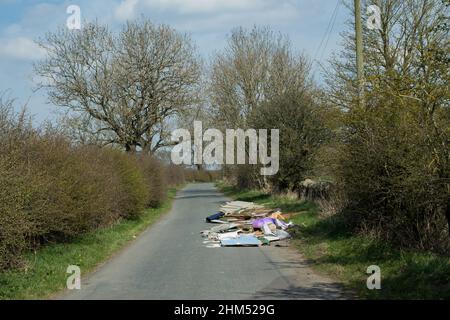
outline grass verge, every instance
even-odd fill
[[[169,211],[176,192],[176,188],[170,188],[167,199],[160,207],[153,209],[147,209],[143,215],[133,220],[124,220],[112,226],[79,237],[68,243],[52,244],[26,256],[27,268],[23,270],[14,270],[0,273],[0,299],[44,299],[64,289],[66,285],[66,279],[70,275],[66,273],[68,265],[76,265],[80,267],[83,276],[91,271],[136,237],[163,214]]]
[[[429,253],[410,250],[401,250],[381,241],[362,235],[355,235],[348,231],[343,223],[337,217],[325,218],[320,217],[318,207],[312,203],[276,196],[253,190],[241,190],[222,184],[217,185],[227,196],[237,200],[251,201],[273,208],[281,208],[285,213],[301,212],[292,219],[299,227],[293,235],[295,244],[298,248],[311,263],[312,268],[320,273],[325,274],[341,282],[348,288],[354,291],[361,299],[450,299],[450,258]],[[378,265],[381,270],[381,290],[368,290],[366,284],[368,276],[367,268],[372,265]]]

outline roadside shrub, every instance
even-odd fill
[[[185,177],[186,181],[193,182],[202,182],[204,183],[217,181],[221,176],[221,171],[203,170],[185,169]]]
[[[26,118],[24,113],[14,114],[11,101],[3,101],[0,96],[0,205],[0,270],[20,265],[21,261],[20,254],[28,247],[27,236],[33,232],[33,222],[24,210],[32,202],[33,196],[38,190],[35,177],[32,176],[20,160],[20,149],[34,134],[29,122]]]
[[[185,183],[185,176],[184,169],[180,166],[171,164],[166,167],[166,176],[167,184],[170,186],[175,186],[180,185]]]
[[[422,119],[427,119],[423,111],[412,104],[405,106],[387,102],[377,105],[368,110],[353,110],[347,116],[347,125],[351,130],[346,136],[347,144],[341,157],[343,188],[349,201],[345,212],[347,218],[357,229],[375,234],[382,239],[403,247],[410,247],[448,254],[450,246],[449,231],[445,216],[448,206],[448,184],[449,166],[445,164],[449,157],[444,155],[448,150],[443,149],[435,135],[437,131],[433,125],[428,126]]]
[[[255,179],[255,174],[259,169],[259,167],[255,165],[240,165],[235,168],[235,172],[236,176],[237,186],[242,189],[251,189],[260,187],[260,179]]]
[[[107,150],[113,162],[115,171],[118,173],[120,180],[120,186],[117,194],[118,202],[118,209],[119,207],[121,217],[128,218],[136,218],[142,213],[146,206],[149,196],[149,190],[143,173],[141,169],[137,158],[124,153],[118,150]]]
[[[158,160],[147,157],[142,162],[135,156],[116,150],[94,146],[75,146],[65,137],[56,132],[34,129],[25,113],[15,114],[11,106],[0,102],[0,270],[23,266],[22,255],[26,250],[35,249],[48,243],[68,241],[77,236],[112,224],[123,218],[135,218],[150,204],[156,206],[164,200],[166,183],[164,167]]]
[[[30,233],[32,229],[32,223],[22,208],[26,206],[27,201],[32,191],[32,185],[27,177],[17,173],[13,158],[6,159],[3,153],[0,157],[0,250],[0,270],[12,267],[20,264],[20,255],[27,247],[27,242],[26,235]]]
[[[153,157],[146,155],[142,155],[139,159],[139,163],[145,182],[148,193],[146,205],[150,207],[157,207],[166,199],[167,189],[166,173],[165,168],[161,162],[157,159]]]
[[[22,159],[28,171],[36,180],[35,184],[40,186],[34,194],[33,202],[26,208],[27,214],[33,218],[34,226],[33,239],[38,243],[44,243],[50,241],[64,240],[111,223],[116,220],[118,216],[115,210],[115,192],[109,189],[116,184],[117,179],[114,175],[114,169],[111,164],[102,160],[102,151],[92,148],[73,148],[63,137],[53,136],[44,136],[30,143],[23,150]]]
[[[275,190],[284,191],[300,191],[302,181],[312,174],[311,173],[315,153],[323,143],[329,139],[331,131],[324,126],[324,119],[325,110],[316,100],[312,92],[312,88],[306,88],[288,91],[264,102],[257,111],[252,114],[252,119],[255,128],[276,128],[280,130],[279,153],[279,170],[275,175],[268,177],[262,177],[258,171],[255,177],[251,177],[250,181],[258,179],[262,180],[261,185],[265,186],[269,182]],[[242,178],[244,181],[247,174],[247,181],[249,176],[248,170],[242,170],[238,173],[244,176]]]

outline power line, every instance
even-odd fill
[[[341,0],[337,0],[337,2],[332,14],[330,18],[326,29],[319,45],[315,53],[313,61],[314,64],[318,62],[317,59],[318,55],[321,50],[322,48],[322,51],[320,61],[323,57],[324,53],[326,49],[333,29],[336,21],[337,15],[341,2]],[[324,42],[325,40],[325,45],[323,46]]]
[[[342,1],[338,0],[337,7],[335,8],[337,8],[334,15],[331,25],[331,27],[328,33],[327,39],[321,55],[320,60],[322,60],[329,42],[330,38],[334,28],[337,17],[339,10],[339,5],[341,2]]]

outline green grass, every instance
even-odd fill
[[[295,245],[311,263],[312,267],[319,273],[327,275],[341,282],[356,293],[358,297],[365,299],[450,299],[450,258],[429,253],[410,250],[401,250],[381,241],[363,235],[352,235],[338,217],[324,218],[320,217],[318,207],[312,203],[275,196],[258,191],[250,190],[241,190],[222,184],[217,184],[222,191],[230,197],[237,200],[250,201],[265,205],[271,208],[280,208],[285,212],[303,212],[291,220],[299,226],[293,234]],[[369,265],[378,265],[381,269],[381,290],[368,290],[366,286],[367,277],[366,270]]]
[[[25,257],[28,267],[24,270],[17,270],[0,273],[0,299],[46,299],[66,288],[66,279],[70,275],[66,273],[68,265],[76,265],[80,267],[82,276],[84,276],[95,268],[136,237],[163,214],[169,211],[173,199],[177,190],[173,188],[169,190],[167,199],[164,204],[155,209],[147,209],[142,216],[133,220],[124,220],[112,226],[81,236],[68,243],[53,244],[46,246],[34,253],[30,253]]]

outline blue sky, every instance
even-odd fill
[[[18,99],[18,104],[28,103],[28,109],[34,116],[37,124],[46,119],[53,119],[58,108],[47,103],[46,93],[42,91],[34,92],[32,68],[33,61],[40,59],[43,54],[35,44],[34,40],[61,25],[65,25],[68,15],[65,11],[70,4],[77,4],[81,9],[82,19],[89,21],[95,19],[102,23],[108,24],[113,29],[128,19],[132,19],[143,15],[156,23],[167,23],[180,31],[189,33],[197,45],[202,56],[206,61],[214,52],[224,48],[229,31],[237,26],[250,27],[254,25],[266,25],[289,36],[296,51],[302,51],[324,64],[331,52],[339,48],[339,34],[344,28],[344,24],[349,14],[344,6],[340,5],[333,30],[330,35],[327,47],[323,50],[325,41],[323,41],[321,51],[318,50],[338,0],[80,0],[76,1],[38,0],[0,0],[0,91],[9,90],[9,95]]]

